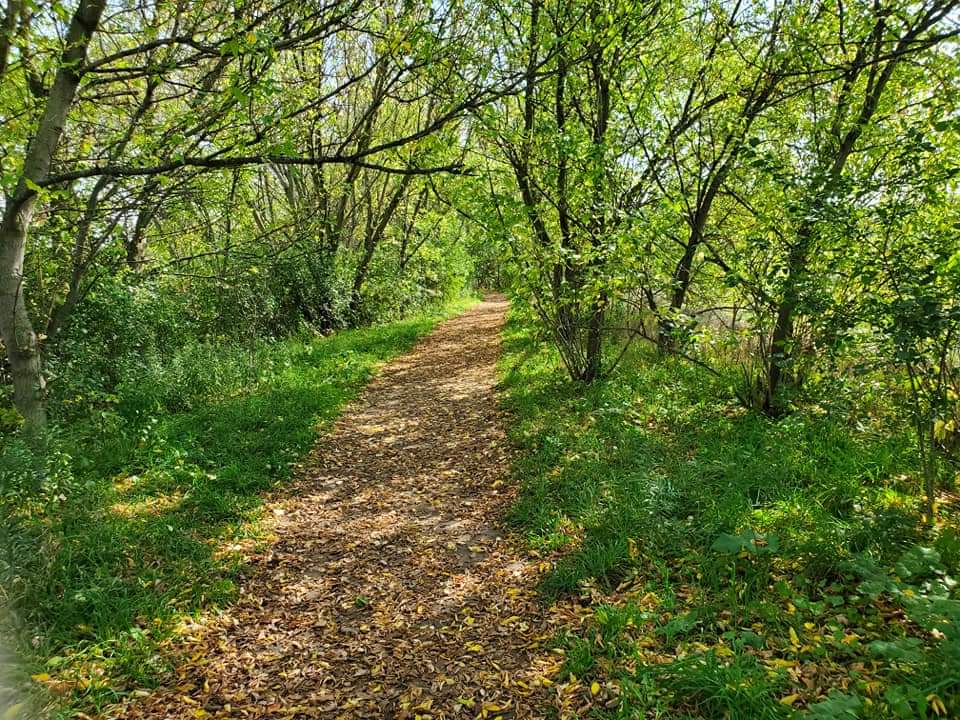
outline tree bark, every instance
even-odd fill
[[[801,275],[806,272],[808,249],[812,240],[813,228],[806,224],[799,229],[797,240],[794,244],[789,255],[783,294],[779,305],[771,339],[764,392],[761,408],[766,415],[773,417],[783,414],[784,408],[781,397],[781,385],[788,374],[789,366],[794,356],[792,345],[794,334],[794,320],[800,299]]]
[[[2,78],[6,71],[8,66],[10,51],[12,44],[13,38],[17,25],[17,20],[20,14],[22,5],[21,0],[8,0],[5,12],[2,19],[0,19],[0,78]]]
[[[46,420],[44,401],[44,382],[41,371],[39,341],[31,322],[23,297],[23,265],[26,240],[26,227],[19,216],[5,221],[0,232],[0,264],[4,270],[0,278],[0,329],[11,370],[14,389],[14,404],[24,419],[27,429],[43,427]]]
[[[683,253],[674,270],[672,277],[672,292],[667,316],[660,319],[657,342],[660,352],[672,352],[676,347],[676,324],[675,319],[685,304],[686,296],[692,282],[693,272],[693,265],[703,239],[706,223],[712,204],[713,199],[723,182],[726,172],[715,176],[705,197],[697,209],[691,224],[690,234]]]
[[[605,318],[609,297],[607,291],[603,288],[591,302],[589,311],[583,375],[584,382],[592,382],[603,376],[603,346]],[[602,49],[594,47],[591,63],[596,91],[596,113],[592,136],[595,151],[598,155],[599,164],[598,173],[604,173],[603,147],[608,129],[611,110],[610,78],[605,74],[604,59]],[[590,237],[594,252],[589,264],[591,272],[602,266],[605,260],[598,254],[607,230],[606,211],[602,183],[597,181],[594,186],[590,224]]]
[[[26,303],[23,271],[27,235],[37,202],[36,186],[48,173],[81,79],[77,69],[84,66],[89,43],[97,27],[107,0],[82,0],[73,16],[67,33],[65,47],[37,129],[24,160],[23,171],[12,196],[7,198],[6,208],[0,223],[0,332],[11,367],[14,384],[14,403],[29,430],[38,429],[45,425],[46,415],[39,340],[32,323]]]

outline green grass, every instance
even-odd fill
[[[532,340],[534,335],[513,318],[508,326],[501,372],[513,440],[521,452],[514,468],[521,490],[511,518],[534,549],[555,561],[541,589],[549,599],[574,594],[606,598],[581,636],[561,638],[569,672],[588,685],[592,677],[618,686],[617,702],[596,716],[624,718],[779,718],[807,712],[813,717],[933,717],[931,694],[960,710],[960,606],[947,575],[957,572],[957,536],[943,525],[928,533],[919,522],[919,488],[911,439],[878,420],[820,407],[803,409],[777,422],[738,408],[723,384],[695,367],[637,348],[614,377],[586,388],[568,381],[554,351]],[[916,640],[920,649],[905,659],[901,652]],[[845,704],[858,706],[857,715],[843,715]],[[917,546],[931,546],[932,553],[918,555]]]
[[[18,614],[25,674],[42,675],[39,684],[69,689],[64,706],[95,710],[135,689],[156,684],[170,667],[162,646],[180,618],[231,602],[244,569],[244,554],[263,537],[258,524],[262,494],[290,477],[292,464],[302,459],[315,441],[318,428],[331,421],[360,390],[378,364],[409,349],[416,339],[433,329],[439,315],[320,337],[305,337],[247,347],[221,345],[188,347],[171,359],[147,365],[143,375],[121,385],[111,405],[51,437],[40,469],[22,444],[8,439],[0,459],[6,496],[5,558],[0,559],[8,605]]]

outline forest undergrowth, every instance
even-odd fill
[[[511,436],[520,450],[514,471],[522,493],[511,517],[533,549],[556,564],[541,588],[547,599],[574,594],[589,608],[587,623],[557,637],[557,649],[567,657],[564,673],[610,697],[600,718],[782,718],[796,715],[818,718],[914,718],[955,716],[960,710],[960,638],[953,580],[960,568],[960,539],[953,497],[943,495],[932,527],[920,523],[919,474],[912,440],[884,415],[885,399],[864,385],[859,406],[822,402],[776,421],[738,406],[720,381],[697,367],[637,346],[617,376],[583,390],[565,373],[558,355],[515,317],[508,327],[501,369],[506,407],[513,417]]]

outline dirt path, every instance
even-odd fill
[[[538,569],[500,529],[499,520],[509,504],[507,447],[494,395],[495,367],[506,302],[493,297],[453,320],[446,321],[405,356],[387,365],[323,438],[296,481],[272,507],[278,518],[275,545],[258,561],[238,603],[211,626],[198,626],[184,646],[177,687],[160,690],[123,711],[123,717],[518,718],[544,718],[557,688],[551,686],[561,658],[542,649],[556,631],[533,591]]]

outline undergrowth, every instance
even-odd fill
[[[92,412],[29,442],[17,435],[7,435],[0,450],[0,483],[2,510],[0,573],[9,626],[23,661],[13,684],[41,690],[39,702],[50,712],[93,711],[159,681],[171,667],[163,648],[180,619],[232,601],[243,573],[245,556],[264,537],[259,521],[263,493],[283,482],[315,442],[318,425],[330,422],[365,383],[377,364],[409,349],[416,339],[431,330],[440,316],[432,315],[367,329],[344,331],[329,337],[304,335],[277,342],[249,345],[189,344],[169,357],[143,360],[136,375],[125,376]],[[447,315],[465,308],[465,302],[447,310]]]
[[[501,372],[513,441],[520,450],[514,471],[521,488],[511,519],[526,535],[532,551],[555,561],[541,588],[548,598],[577,595],[591,607],[586,627],[557,641],[566,658],[566,689],[580,685],[600,693],[592,714],[609,718],[727,718],[751,720],[797,716],[824,718],[919,718],[960,714],[960,608],[952,579],[960,568],[960,540],[943,514],[931,530],[920,519],[920,485],[911,438],[892,431],[881,415],[859,417],[848,408],[809,407],[776,422],[737,407],[721,382],[696,368],[639,346],[611,379],[586,388],[570,383],[553,350],[541,345],[515,317],[508,326]]]

